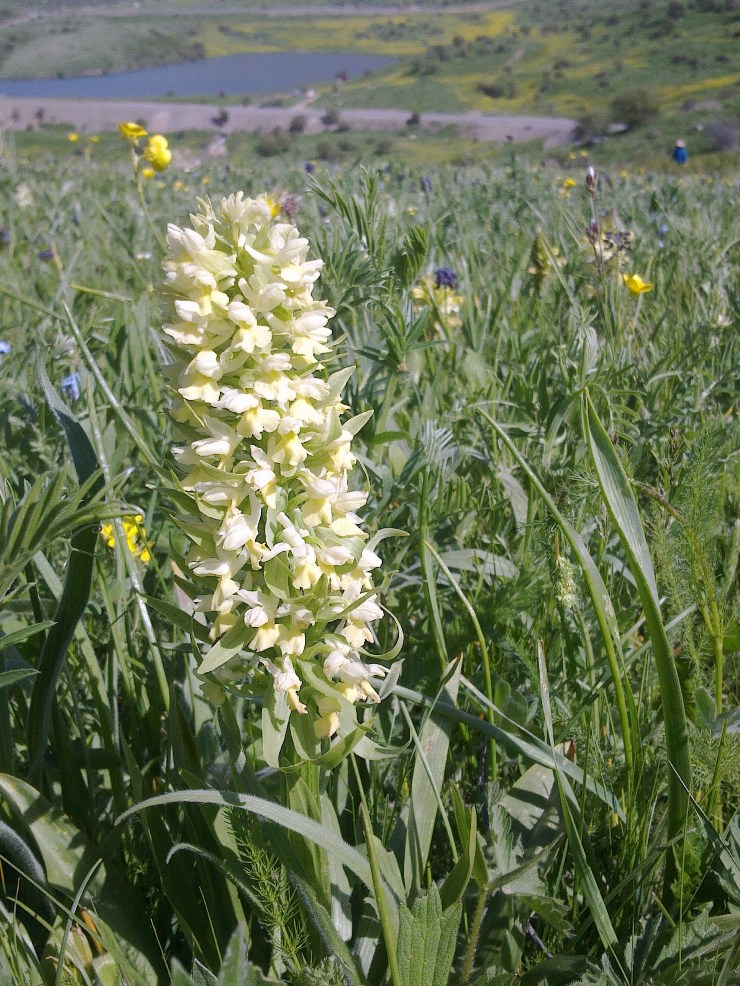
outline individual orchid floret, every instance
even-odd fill
[[[330,322],[334,309],[312,295],[323,262],[308,258],[309,244],[264,195],[252,200],[237,192],[215,206],[202,200],[189,228],[168,226],[165,286],[170,311],[163,328],[164,343],[174,358],[167,371],[172,393],[171,413],[180,440],[172,455],[181,469],[177,494],[191,503],[178,522],[192,544],[183,562],[196,612],[206,616],[211,644],[199,669],[208,696],[220,703],[225,690],[264,695],[266,709],[281,703],[287,714],[308,715],[317,744],[345,731],[352,704],[380,700],[368,679],[386,675],[386,666],[364,661],[365,648],[375,642],[374,627],[383,616],[372,575],[382,562],[369,544],[358,514],[368,496],[351,488],[350,475],[356,460],[350,444],[364,418],[345,420],[341,392],[352,371],[341,370],[326,378],[322,360],[332,349]]]

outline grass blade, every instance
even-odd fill
[[[668,760],[668,838],[672,838],[685,824],[688,803],[686,790],[691,787],[691,772],[688,744],[688,733],[682,692],[676,667],[663,623],[653,567],[638,508],[629,480],[614,448],[593,406],[589,394],[584,392],[582,407],[582,422],[604,499],[628,557],[630,568],[635,579],[645,615],[661,692]]]

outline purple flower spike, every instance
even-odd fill
[[[438,288],[448,288],[453,289],[456,287],[457,279],[456,275],[452,269],[448,267],[440,267],[435,272],[435,286]]]
[[[72,373],[62,379],[61,384],[61,389],[64,395],[69,401],[74,402],[78,400],[80,396],[80,379],[78,373]]]

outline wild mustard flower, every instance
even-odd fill
[[[164,171],[172,161],[172,153],[169,148],[167,139],[163,135],[157,134],[150,137],[147,145],[142,152],[143,159],[147,161],[155,171],[160,172]]]
[[[118,124],[119,131],[124,139],[135,142],[144,137],[148,136],[146,129],[138,124],[133,122],[123,122]]]
[[[622,273],[622,278],[623,282],[633,296],[638,296],[652,290],[653,286],[652,282],[647,282],[643,281],[640,275],[634,273],[629,275]]]
[[[68,134],[67,138],[70,143],[77,143],[79,140],[79,134],[75,132],[72,132]]]
[[[141,174],[145,179],[150,180],[154,178],[156,173],[154,168],[150,166],[144,166],[141,170]]]
[[[150,551],[151,545],[147,540],[143,524],[143,515],[137,515],[133,517],[124,517],[122,520],[126,545],[130,553],[146,564],[152,559]],[[114,548],[116,543],[114,524],[104,523],[101,526],[100,534],[107,547]]]
[[[214,205],[204,200],[189,229],[169,225],[165,286],[172,318],[163,328],[175,362],[169,368],[174,400],[171,412],[183,440],[173,453],[182,470],[180,502],[189,513],[178,521],[192,544],[186,559],[196,610],[208,614],[212,647],[200,668],[208,696],[221,701],[223,685],[253,693],[270,684],[294,712],[311,715],[316,738],[329,738],[339,729],[342,704],[379,700],[368,679],[386,674],[386,667],[363,660],[363,647],[374,638],[370,625],[382,617],[371,574],[381,563],[361,529],[356,511],[366,502],[366,494],[350,489],[349,478],[356,460],[350,445],[366,416],[345,420],[341,392],[352,370],[340,370],[324,378],[322,358],[331,353],[330,306],[312,296],[323,261],[308,258],[308,242],[292,224],[275,220],[275,205],[265,194],[253,200],[239,192]]]

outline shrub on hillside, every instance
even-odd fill
[[[299,134],[304,132],[307,121],[305,115],[301,114],[297,114],[290,122],[288,129],[290,134]]]
[[[707,133],[710,139],[712,151],[718,153],[724,153],[732,151],[737,147],[738,141],[738,128],[734,123],[722,120],[718,120],[711,123],[707,128]]]
[[[256,152],[259,156],[266,157],[276,156],[287,151],[290,147],[290,140],[287,132],[276,127],[272,132],[260,135],[255,147]]]
[[[611,101],[611,112],[613,121],[625,124],[631,129],[645,125],[655,118],[658,113],[658,104],[655,96],[650,90],[642,88],[636,88],[622,92]]]
[[[327,109],[325,114],[321,118],[322,123],[327,129],[337,127],[340,122],[340,117],[338,109]]]
[[[497,99],[503,98],[505,90],[502,84],[489,84],[479,83],[477,86],[477,90],[490,98]]]

